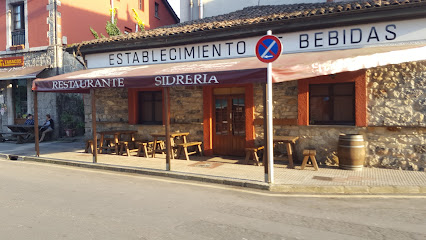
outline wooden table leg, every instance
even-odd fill
[[[157,139],[158,138],[154,137],[154,140],[152,154],[152,158],[155,158],[156,147],[157,143]]]
[[[171,145],[170,143],[171,147],[172,148],[168,151],[170,151],[170,156],[171,154],[172,159],[175,159],[174,149],[173,149],[175,145],[174,140],[174,138],[172,137],[170,138],[171,142],[170,140]]]
[[[295,143],[291,143],[291,145],[293,150],[292,154],[293,152],[293,160],[297,162],[299,162],[299,160],[295,145]]]
[[[99,151],[97,152],[102,153],[103,146],[104,140],[104,134],[100,134],[100,144]]]
[[[293,153],[292,148],[290,143],[286,143],[287,150],[289,163],[288,167],[290,168],[294,168],[293,161]]]
[[[117,136],[120,134],[114,134],[115,151],[116,155],[119,155],[118,140],[119,137]]]

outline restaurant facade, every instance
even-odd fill
[[[144,33],[80,43],[67,50],[83,55],[89,69],[35,81],[32,89],[37,91],[84,92],[95,89],[91,95],[84,94],[86,126],[86,134],[91,135],[92,124],[91,99],[95,95],[97,130],[126,129],[138,130],[138,139],[150,139],[152,133],[163,132],[169,115],[171,131],[189,132],[190,141],[203,141],[204,155],[244,156],[246,147],[263,146],[266,66],[256,58],[255,48],[258,40],[270,30],[282,41],[283,53],[273,64],[273,128],[275,136],[297,136],[296,152],[300,153],[305,149],[316,149],[318,162],[322,165],[338,164],[337,149],[339,134],[362,134],[365,140],[366,152],[365,166],[424,171],[426,163],[425,117],[426,109],[426,19],[423,15],[426,5],[423,1],[399,1],[389,2],[362,1],[341,4],[333,3],[251,7],[229,14],[148,31]]]

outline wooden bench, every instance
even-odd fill
[[[138,157],[142,157],[149,158],[149,153],[151,153],[153,148],[154,142],[152,141],[137,141],[136,143],[138,144],[137,155]],[[163,149],[164,142],[162,141],[158,141],[157,139],[157,149]],[[150,150],[147,149],[150,148]]]
[[[202,155],[202,150],[201,148],[202,142],[187,142],[189,143],[184,143],[178,144],[176,145],[178,149],[177,159],[178,158],[180,158],[180,155],[182,154],[182,150],[184,152],[186,160],[189,161],[189,155],[195,154],[198,153],[201,155]],[[188,147],[192,147],[194,146],[196,147],[194,151],[188,152]]]
[[[111,152],[115,152],[116,150],[116,146],[114,145],[116,145],[114,141],[114,138],[104,138],[103,141],[102,148],[99,149],[99,153],[104,153],[108,153],[108,150],[111,150]],[[105,152],[104,151],[105,149]]]
[[[149,155],[148,155],[150,151],[152,151],[153,146],[154,142],[152,141],[138,140],[134,140],[136,141],[119,141],[119,144],[120,148],[119,153],[120,155],[127,154],[129,157],[131,152],[137,152],[136,156],[140,157],[144,157],[148,158]],[[163,149],[164,143],[163,141],[157,141],[157,149]],[[149,152],[148,147],[150,150]]]
[[[18,144],[19,143],[24,143],[30,135],[30,133],[26,132],[0,132],[0,140],[3,142],[7,140],[5,139],[12,140],[16,140]],[[10,138],[6,138],[2,135],[9,135],[11,136]],[[26,138],[24,137],[28,137]]]
[[[245,157],[245,161],[244,164],[248,164],[251,157],[252,157],[252,160],[254,160],[256,166],[260,166],[259,158],[258,153],[259,152],[264,150],[264,146],[259,146],[261,147],[245,148],[246,155]]]
[[[312,150],[306,149],[302,151],[304,152],[303,153],[304,157],[301,167],[301,169],[302,171],[305,167],[309,159],[309,157],[312,163],[312,164],[316,171],[318,171],[318,165],[315,157],[316,155],[316,150]]]

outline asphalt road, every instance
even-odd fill
[[[381,197],[347,197],[301,196],[277,194],[261,191],[251,191],[222,186],[135,175],[99,171],[29,162],[0,160],[0,239],[164,239],[202,240],[207,239],[239,239],[243,240],[276,239],[346,239],[426,239],[426,198],[419,196],[408,196],[403,198]]]

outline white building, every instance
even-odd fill
[[[183,22],[214,16],[220,15],[243,9],[243,8],[251,6],[266,5],[298,4],[310,3],[336,2],[340,0],[273,0],[180,0],[180,16],[181,22]]]

